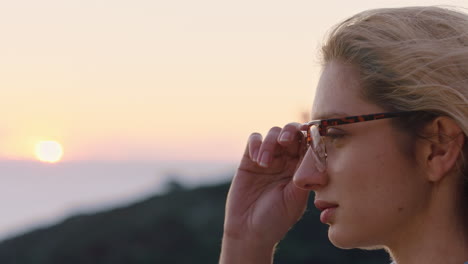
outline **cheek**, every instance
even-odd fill
[[[419,185],[411,171],[411,165],[399,152],[396,148],[376,142],[369,142],[369,145],[358,148],[342,148],[339,154],[330,156],[328,171],[329,175],[329,190],[340,205],[341,209],[337,217],[337,221],[329,230],[330,239],[342,247],[365,247],[383,244],[386,237],[388,237],[412,215],[420,202],[419,196],[415,191]]]
[[[354,176],[365,179],[371,182],[375,179],[377,180],[375,176],[384,172],[389,169],[397,171],[403,167],[407,167],[408,163],[408,158],[402,151],[400,146],[395,141],[393,136],[386,133],[376,133],[370,135],[354,136],[344,141],[340,141],[332,147],[327,149],[328,156],[327,160],[329,172],[332,174],[336,173],[339,174],[358,174]],[[379,180],[375,183],[381,183]]]
[[[387,154],[384,147],[374,144],[377,143],[353,138],[344,143],[342,142],[326,149],[328,154],[327,163],[327,169],[332,179],[334,175],[352,175],[354,176],[339,177],[344,179],[352,177],[356,180],[367,177],[367,175],[373,174],[380,168],[385,166]]]
[[[388,141],[376,140],[369,140],[364,144],[350,144],[340,149],[336,149],[329,156],[328,170],[332,188],[336,188],[337,195],[348,196],[344,199],[351,201],[355,199],[361,200],[360,204],[367,207],[375,207],[379,208],[384,205],[388,206],[396,213],[405,210],[405,202],[409,197],[413,196],[413,192],[419,183],[414,174],[413,167],[405,156],[401,153],[396,144],[392,144]]]

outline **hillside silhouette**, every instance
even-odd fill
[[[218,263],[223,227],[225,200],[229,187],[229,183],[190,189],[185,189],[174,181],[167,193],[158,195],[132,205],[93,214],[79,215],[71,217],[59,224],[5,240],[0,243],[0,263],[5,264],[79,264],[90,264],[95,263],[106,264],[133,263],[137,264],[156,263]],[[357,263],[368,264],[389,263],[387,254],[382,251],[340,250],[332,246],[327,238],[327,227],[319,222],[319,213],[311,204],[310,208],[279,245],[275,256],[275,263],[316,263],[320,264],[337,263]],[[309,202],[313,202],[312,196]]]

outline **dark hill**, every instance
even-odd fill
[[[155,263],[217,263],[219,254],[222,235],[225,199],[230,184],[221,185],[186,190],[174,185],[171,191],[164,195],[159,195],[126,207],[89,215],[80,215],[72,217],[57,225],[47,228],[37,230],[0,243],[0,264],[72,264],[77,263],[84,264]],[[383,251],[366,252],[358,250],[340,250],[333,247],[328,241],[326,231],[327,227],[319,222],[318,212],[313,209],[306,213],[301,221],[295,226],[281,243],[276,254],[275,263],[318,263],[322,264],[333,263],[389,263],[387,255]]]

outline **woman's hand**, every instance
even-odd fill
[[[273,127],[263,141],[261,135],[257,133],[252,134],[249,138],[247,146],[239,167],[231,185],[227,200],[223,244],[223,251],[229,250],[225,244],[235,245],[237,240],[244,248],[248,245],[254,247],[262,247],[266,250],[270,249],[270,256],[275,245],[300,218],[305,210],[309,192],[295,186],[293,182],[293,176],[305,152],[302,132],[300,130],[302,125],[297,123],[290,123],[283,128]]]

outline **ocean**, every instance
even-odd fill
[[[0,240],[4,239],[39,228],[55,224],[73,215],[83,213],[91,213],[127,205],[142,200],[151,196],[164,193],[170,181],[175,181],[187,188],[192,188],[204,185],[222,183],[230,180],[233,176],[236,164],[228,162],[163,161],[147,162],[119,161],[93,162],[64,162],[53,164],[25,161],[0,161],[0,206],[2,213],[0,219]]]

